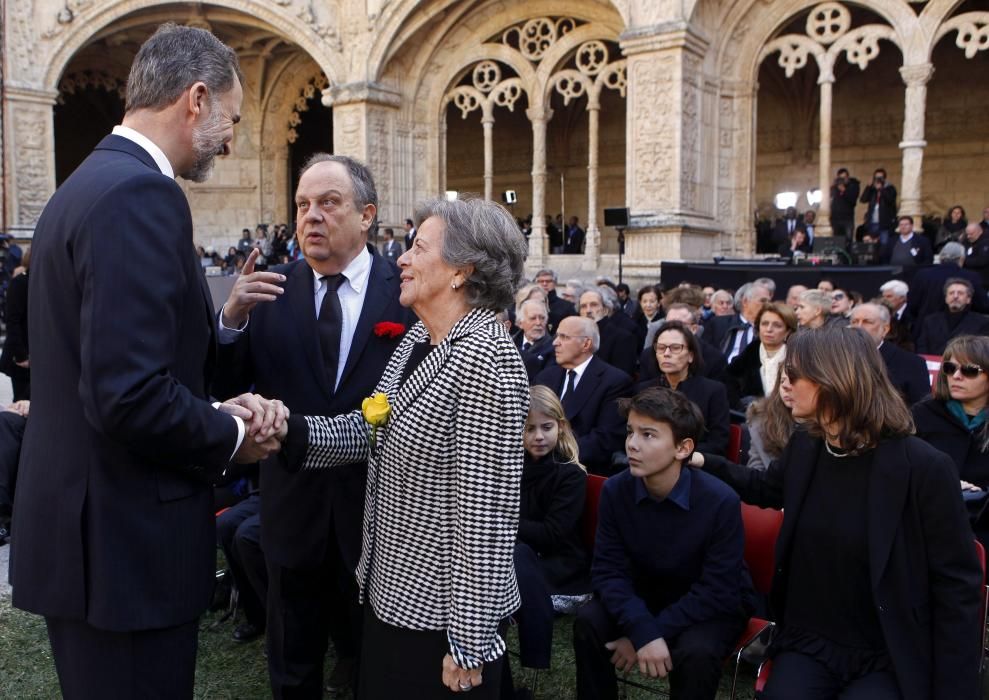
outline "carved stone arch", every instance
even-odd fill
[[[367,59],[368,73],[372,80],[380,80],[391,58],[402,50],[403,45],[437,17],[445,14],[451,15],[441,36],[447,36],[471,8],[458,0],[437,0],[431,3],[425,3],[420,0],[394,0],[389,2],[379,16],[375,37]],[[513,21],[540,16],[555,16],[578,15],[582,19],[594,23],[606,22],[617,34],[632,23],[630,4],[627,0],[612,0],[608,2],[578,3],[573,0],[550,0],[531,4],[532,9],[524,15],[520,15],[517,9],[513,9]],[[496,19],[471,26],[471,31],[485,39],[501,27],[507,27],[504,20],[504,12],[498,8],[496,3],[489,3],[488,8],[499,10],[491,15]],[[476,19],[478,12],[474,10],[472,19]],[[462,14],[456,11],[462,7]]]
[[[75,54],[90,41],[93,36],[114,22],[138,10],[144,11],[156,7],[182,4],[174,0],[110,0],[90,9],[84,9],[64,30],[53,37],[54,47],[45,69],[43,83],[45,89],[55,89],[60,76]],[[333,83],[337,77],[334,70],[334,54],[328,50],[329,44],[308,28],[300,26],[298,19],[273,7],[272,3],[259,0],[209,0],[208,5],[238,11],[244,15],[245,23],[251,20],[265,24],[293,42],[312,57]]]
[[[953,44],[965,52],[966,58],[971,59],[979,52],[989,49],[989,12],[970,12],[947,19],[938,29],[930,46],[930,52],[933,52],[934,48],[939,41],[952,33],[957,33]]]
[[[551,83],[552,77],[575,50],[587,41],[596,40],[613,43],[617,42],[617,36],[605,33],[601,28],[591,24],[585,24],[571,31],[554,43],[546,52],[539,64],[536,73],[537,83],[540,87],[544,107],[548,108],[548,100],[552,90]]]

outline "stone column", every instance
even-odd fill
[[[600,242],[600,232],[597,221],[598,201],[599,157],[599,128],[600,104],[598,98],[590,99],[587,109],[589,120],[588,149],[588,207],[584,257],[582,264],[582,270],[595,271],[599,268]]]
[[[831,236],[830,211],[831,153],[832,110],[834,75],[829,67],[826,72],[822,72],[818,81],[820,86],[820,106],[819,117],[820,125],[819,148],[819,185],[821,193],[821,200],[818,211],[815,227],[816,235],[821,236]]]
[[[493,115],[485,113],[482,117],[482,121],[484,144],[484,198],[490,201],[493,197],[493,133],[494,119]]]
[[[333,144],[335,154],[351,156],[365,163],[372,172],[379,195],[378,221],[397,223],[411,216],[411,212],[398,211],[390,194],[393,182],[392,169],[399,165],[391,160],[396,150],[393,146],[397,110],[401,102],[401,94],[380,84],[369,82],[334,85],[323,91],[323,105],[333,108]]]
[[[55,180],[53,108],[58,92],[24,87],[9,87],[5,92],[2,125],[4,132],[4,173],[6,188],[6,220],[0,223],[14,235],[21,237],[30,237],[43,209],[55,188]]]
[[[532,124],[533,134],[532,199],[532,228],[529,240],[529,264],[541,268],[549,251],[545,222],[545,189],[547,172],[546,163],[546,143],[547,125],[553,114],[552,110],[536,107],[527,110],[526,114]]]
[[[905,95],[905,111],[903,133],[903,139],[899,145],[903,153],[899,213],[914,217],[914,226],[919,230],[923,214],[922,205],[922,173],[924,149],[927,144],[925,137],[926,87],[934,71],[933,65],[929,63],[902,66],[899,71],[906,86]]]

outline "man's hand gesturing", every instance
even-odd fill
[[[258,303],[275,301],[284,291],[280,284],[285,282],[285,276],[278,273],[263,271],[254,272],[255,263],[260,254],[259,248],[254,248],[249,255],[243,267],[242,272],[235,282],[222,311],[222,323],[227,328],[240,329],[248,319],[250,313]]]

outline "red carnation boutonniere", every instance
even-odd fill
[[[406,331],[406,327],[404,324],[392,322],[378,322],[373,328],[373,332],[377,337],[392,338],[396,338],[400,336]]]

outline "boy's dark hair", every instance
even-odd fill
[[[630,413],[634,412],[670,426],[676,444],[689,437],[697,444],[704,430],[704,419],[698,407],[682,394],[665,387],[652,387],[641,392],[631,398],[625,398],[618,401],[619,412],[626,420]]]

